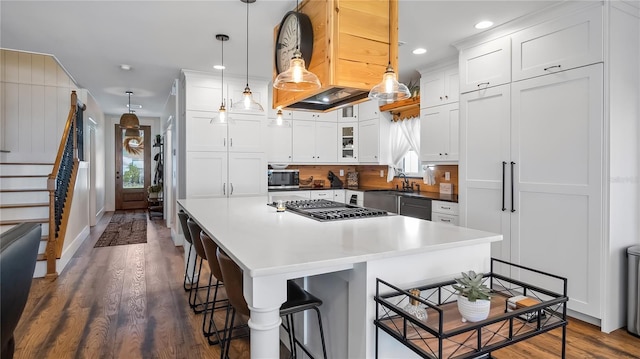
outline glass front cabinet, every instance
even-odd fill
[[[358,122],[348,122],[346,123],[339,123],[338,130],[339,139],[338,144],[339,147],[338,152],[338,162],[358,162]]]

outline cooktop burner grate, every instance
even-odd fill
[[[285,207],[290,211],[305,216],[321,221],[330,221],[372,217],[387,216],[388,214],[386,211],[360,207],[348,204],[325,200],[299,200],[295,201],[285,201]],[[270,204],[270,206],[276,206],[276,201]]]

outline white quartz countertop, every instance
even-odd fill
[[[367,261],[490,242],[502,240],[503,235],[397,215],[326,222],[321,222],[287,211],[278,213],[275,208],[267,205],[267,197],[249,197],[192,199],[181,199],[177,202],[239,265],[253,277],[306,271],[329,266],[351,265]]]

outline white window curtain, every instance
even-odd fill
[[[420,152],[420,121],[419,117],[414,117],[414,118],[393,122],[390,127],[390,159],[388,171],[387,182],[391,182],[397,173],[401,171],[400,163],[408,150],[414,150],[419,156]]]

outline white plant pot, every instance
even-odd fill
[[[474,302],[470,302],[466,297],[458,295],[458,299],[457,300],[459,313],[461,314],[463,322],[469,321],[470,322],[477,322],[483,320],[487,318],[490,312],[490,300],[477,300]]]

